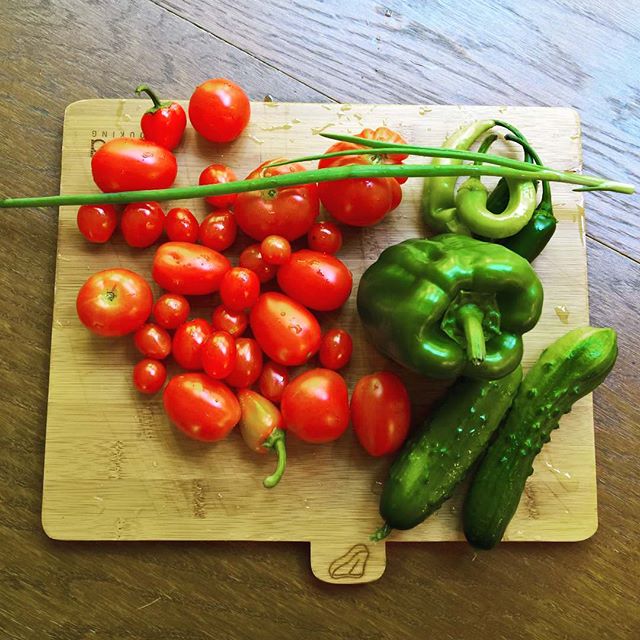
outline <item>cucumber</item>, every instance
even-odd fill
[[[614,330],[585,327],[570,331],[547,348],[526,376],[504,423],[479,466],[467,494],[463,510],[464,533],[470,543],[478,548],[491,549],[501,540],[508,524],[516,511],[528,477],[533,473],[532,463],[544,444],[549,441],[552,430],[558,428],[560,416],[569,412],[576,401],[595,389],[606,377],[614,365],[617,355],[617,338]]]
[[[443,402],[417,432],[407,442],[392,465],[381,496],[380,513],[385,523],[376,539],[383,537],[393,528],[404,529],[415,527],[441,506],[484,450],[511,403],[522,379],[522,370],[519,365],[514,371],[504,378],[489,381],[464,379],[455,384],[447,394]]]

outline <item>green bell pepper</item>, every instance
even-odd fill
[[[506,375],[516,368],[522,359],[522,335],[534,327],[541,314],[543,299],[542,285],[530,264],[525,259],[500,245],[488,243],[458,234],[443,234],[430,239],[411,239],[387,248],[362,276],[358,289],[357,306],[363,324],[374,345],[384,354],[412,370],[432,378],[454,378],[460,375],[478,379],[495,379]]]

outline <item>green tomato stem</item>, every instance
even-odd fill
[[[285,432],[280,429],[275,429],[264,443],[263,446],[274,450],[277,456],[277,466],[274,472],[263,480],[263,486],[266,488],[272,488],[276,486],[281,479],[285,471],[287,458],[286,454],[285,437]]]

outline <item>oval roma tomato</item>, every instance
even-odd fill
[[[203,368],[201,353],[202,347],[213,331],[210,325],[204,320],[200,318],[196,318],[181,325],[177,328],[174,334],[172,344],[172,351],[174,359],[183,369],[192,370],[198,370]]]
[[[223,143],[232,141],[240,135],[250,120],[250,103],[246,94],[238,85],[227,79],[221,78],[209,79],[197,87],[190,98],[188,111],[190,120],[195,130],[206,139],[215,143]]]
[[[261,348],[271,359],[280,364],[288,366],[295,366],[307,362],[319,349],[321,337],[320,326],[317,320],[309,310],[287,296],[277,292],[269,292],[261,295],[251,311],[250,318],[250,325],[254,335]]]
[[[351,400],[351,417],[356,435],[363,448],[372,456],[379,456],[395,452],[400,448],[406,439],[409,431],[411,415],[409,396],[402,380],[392,373],[383,371],[365,376],[356,383]]]
[[[339,227],[333,223],[323,221],[314,224],[308,232],[307,239],[309,249],[320,252],[330,254],[334,254],[338,252],[342,246],[343,240],[343,236]]]
[[[251,308],[257,300],[260,293],[260,282],[257,275],[252,271],[248,269],[240,267],[233,267],[224,274],[220,286],[220,294],[221,300],[225,308],[236,312],[240,312]]]
[[[212,325],[215,330],[227,332],[236,338],[242,336],[248,325],[248,318],[246,312],[233,312],[220,305],[214,309],[212,316]]]
[[[234,215],[229,211],[219,211],[208,215],[201,223],[199,233],[199,242],[205,246],[220,252],[225,251],[235,242],[237,234],[237,226]]]
[[[280,402],[284,390],[289,382],[289,373],[286,367],[272,361],[268,361],[264,366],[259,379],[259,385],[260,393],[269,400],[276,403]]]
[[[260,244],[252,244],[244,249],[239,256],[239,266],[252,270],[257,276],[261,283],[267,282],[275,277],[277,270],[276,266],[265,262],[262,255]]]
[[[263,361],[262,352],[257,342],[250,338],[239,338],[235,341],[236,349],[236,356],[234,370],[225,378],[225,382],[232,387],[241,388],[249,387],[254,384],[261,374]]]
[[[153,278],[158,285],[170,292],[185,295],[205,295],[217,291],[224,275],[231,267],[229,260],[218,252],[207,247],[190,243],[176,242],[167,242],[158,247],[153,260],[152,274]]]
[[[141,393],[148,394],[156,394],[163,386],[167,376],[167,371],[165,365],[161,362],[157,360],[147,358],[142,360],[135,365],[133,371],[133,380],[135,388]]]
[[[213,378],[218,379],[222,379],[230,375],[234,370],[236,362],[236,345],[235,340],[227,331],[214,331],[205,341],[200,352],[202,365],[206,373]]]
[[[280,288],[293,299],[312,309],[320,311],[329,311],[337,309],[343,305],[349,297],[352,287],[352,277],[351,273],[344,263],[334,256],[309,250],[303,249],[292,254],[288,262],[279,268],[277,278]]]
[[[170,241],[190,242],[194,243],[198,239],[199,227],[199,223],[191,211],[186,208],[179,207],[170,209],[165,219],[165,231]]]
[[[83,285],[77,294],[76,308],[79,319],[91,331],[102,336],[113,337],[125,335],[138,329],[149,317],[153,301],[151,288],[141,276],[129,270],[117,268],[99,272],[91,276]]]
[[[247,192],[238,194],[234,208],[237,223],[241,230],[254,239],[261,241],[270,235],[279,235],[290,241],[305,235],[319,214],[318,190],[316,183],[311,184]],[[248,175],[247,179],[267,177],[305,171],[305,167],[298,163],[268,168],[265,167],[276,160],[270,160],[265,162]]]
[[[117,215],[115,207],[109,204],[102,205],[83,205],[79,207],[77,214],[77,224],[78,228],[82,234],[89,242],[96,243],[105,243],[110,239],[117,226]]]
[[[240,420],[241,413],[239,404],[233,392],[223,383],[200,373],[179,374],[171,379],[164,391],[163,400],[165,411],[172,422],[189,437],[203,441],[217,441],[227,436]]]
[[[165,215],[159,203],[155,202],[141,202],[128,204],[125,208],[121,220],[121,231],[126,242],[129,246],[137,248],[145,248],[150,246],[158,240],[162,234],[165,223]]]
[[[172,339],[168,332],[163,328],[153,323],[146,323],[135,332],[134,337],[134,343],[139,352],[145,357],[160,360],[164,359],[170,354]]]
[[[222,164],[214,163],[205,168],[201,173],[199,177],[199,185],[224,184],[238,180],[235,172],[229,167]],[[233,206],[237,198],[237,194],[225,194],[223,195],[205,197],[205,201],[212,206],[219,209],[227,209]]]
[[[349,409],[347,385],[342,377],[334,371],[319,368],[305,372],[288,384],[284,391],[281,402],[281,410],[287,429],[306,442],[315,443],[326,443],[339,438],[347,428],[349,423]]]
[[[174,183],[177,173],[177,162],[175,156],[167,149],[157,144],[147,140],[134,138],[116,138],[105,143],[96,151],[91,160],[92,175],[95,183],[104,192],[129,191],[152,189],[162,189],[170,187]]]
[[[177,294],[162,294],[156,301],[153,307],[152,314],[157,324],[166,329],[174,330],[187,320],[190,312],[190,305],[188,301],[184,296]]]
[[[341,329],[332,329],[325,333],[322,339],[319,354],[319,360],[323,367],[334,370],[339,370],[348,364],[351,358],[353,347],[352,339],[349,333]]]

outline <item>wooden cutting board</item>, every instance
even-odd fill
[[[100,339],[83,328],[75,316],[75,296],[83,281],[95,271],[115,266],[132,268],[150,279],[151,250],[131,250],[118,236],[105,246],[89,246],[75,227],[76,208],[60,208],[43,499],[43,527],[51,538],[67,540],[209,540],[310,541],[312,572],[322,581],[342,583],[368,582],[379,578],[385,569],[385,543],[371,543],[368,536],[381,524],[376,505],[389,461],[365,456],[349,430],[338,442],[314,447],[289,438],[289,465],[282,483],[271,491],[260,484],[273,467],[273,457],[253,455],[235,432],[225,441],[211,445],[188,440],[170,425],[162,410],[161,397],[143,398],[132,389],[131,368],[138,359],[130,339]],[[264,160],[279,156],[297,156],[325,150],[329,143],[315,134],[321,131],[357,133],[364,127],[386,125],[400,131],[409,142],[436,146],[460,124],[478,118],[498,117],[512,122],[523,130],[548,165],[571,171],[581,168],[580,124],[575,110],[558,108],[253,103],[251,124],[241,139],[228,146],[209,145],[189,129],[177,154],[180,168],[176,185],[196,184],[201,169],[213,161],[228,163],[241,177]],[[594,534],[597,524],[593,420],[591,396],[579,401],[538,458],[518,511],[506,534],[509,541],[578,541]],[[545,287],[544,311],[537,327],[525,339],[525,365],[529,366],[547,344],[565,332],[588,322],[583,198],[566,184],[553,187],[555,210],[560,222],[556,236],[535,265]],[[71,104],[65,112],[61,180],[61,193],[96,192],[90,173],[90,155],[105,141],[118,136],[139,136],[139,119],[149,102],[141,100],[88,100]],[[424,234],[417,214],[421,180],[412,179],[405,185],[402,205],[375,228],[347,230],[341,257],[353,272],[354,282],[387,245]],[[361,375],[388,367],[404,378],[414,403],[414,421],[419,422],[445,387],[402,370],[378,354],[365,340],[355,310],[355,290],[349,302],[340,312],[321,316],[323,327],[339,326],[351,330],[355,343],[354,357],[345,374],[351,387]],[[424,524],[408,532],[394,532],[388,542],[463,540],[460,522],[461,490]],[[207,213],[203,201],[185,201],[200,219]],[[213,298],[195,304],[197,311],[207,315],[215,304]],[[235,257],[249,241],[240,238],[231,253]]]

